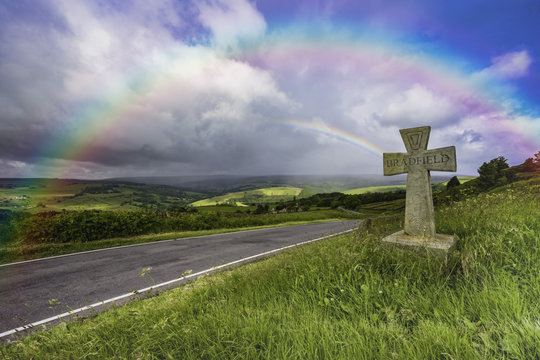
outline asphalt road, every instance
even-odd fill
[[[33,261],[0,266],[0,333],[57,315],[72,309],[78,308],[163,282],[178,278],[187,270],[191,270],[195,273],[219,265],[282,247],[358,227],[359,221],[340,221],[334,222],[272,228],[189,238],[95,251]],[[142,268],[152,267],[145,277],[140,276]]]

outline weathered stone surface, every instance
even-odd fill
[[[416,151],[410,154],[398,153],[384,153],[384,175],[394,175],[403,173],[407,173],[416,168],[420,169],[440,171],[456,171],[456,162],[455,149],[454,145],[449,147],[441,148],[432,150]]]
[[[431,126],[420,127],[400,130],[401,135],[408,153],[383,153],[383,159],[384,175],[394,175],[404,173],[408,174],[407,178],[405,220],[404,230],[406,234],[430,238],[434,238],[436,233],[435,228],[433,203],[430,176],[430,170],[449,171],[456,171],[456,164],[455,147],[451,146],[437,149],[427,150]]]
[[[404,230],[402,230],[386,237],[382,240],[383,244],[396,246],[417,252],[424,255],[427,254],[438,256],[445,259],[454,249],[457,242],[457,238],[456,236],[441,234],[436,234],[434,238],[429,239],[416,236],[412,236],[405,234]]]
[[[415,247],[419,246],[424,247],[428,243],[433,243],[434,248],[444,252],[450,250],[453,246],[438,246],[444,243],[454,244],[454,240],[450,241],[449,235],[436,234],[433,203],[430,176],[430,171],[457,171],[456,152],[454,146],[427,150],[431,126],[420,127],[400,130],[401,135],[408,153],[383,153],[383,160],[384,176],[407,173],[406,200],[404,230],[383,239],[384,242]]]

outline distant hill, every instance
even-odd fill
[[[136,177],[109,179],[115,181],[126,181],[145,184],[156,184],[172,186],[191,191],[207,193],[214,195],[219,195],[232,192],[246,191],[278,186],[286,186],[302,188],[305,192],[303,196],[319,193],[334,192],[341,192],[353,189],[376,186],[383,186],[402,185],[406,183],[406,175],[390,176],[367,174],[365,175],[288,175],[254,176],[221,175],[201,176],[178,176],[156,177]],[[451,175],[442,176],[436,175],[432,177],[433,182],[441,182],[449,179]]]
[[[163,210],[176,205],[183,206],[195,201],[208,197],[208,195],[195,192],[185,191],[176,187],[164,185],[153,185],[107,180],[50,179],[6,179],[0,179],[0,209],[9,210],[26,210],[34,212],[38,211],[83,210]]]
[[[295,197],[304,198],[320,193],[343,192],[348,190],[364,192],[367,187],[371,192],[378,187],[393,187],[405,184],[406,176],[385,177],[381,175],[351,175],[329,176],[303,175],[248,176],[220,175],[213,176],[132,177],[100,180],[23,178],[19,179],[0,178],[0,209],[10,210],[49,211],[98,209],[103,210],[165,210],[175,206],[184,206],[207,198],[206,204],[225,203],[230,199],[244,203],[265,203],[290,200]],[[293,193],[272,194],[263,190],[277,188],[295,189]],[[449,180],[450,176],[432,176],[433,183]]]

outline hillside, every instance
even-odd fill
[[[305,198],[319,193],[342,192],[353,194],[369,192],[391,191],[402,188],[405,178],[399,177],[394,178],[367,175],[358,177],[316,176],[213,177],[132,178],[141,182],[146,179],[146,183],[111,180],[49,179],[0,179],[0,210],[23,210],[32,212],[74,210],[166,210],[176,206],[185,206],[189,204],[196,206],[205,206],[235,202],[239,205],[246,204],[263,204],[289,201],[295,198]],[[446,177],[434,178],[434,182],[448,179]],[[177,184],[172,186],[163,183]],[[195,189],[205,192],[191,191]]]
[[[340,192],[357,188],[376,186],[404,185],[407,177],[401,175],[388,177],[382,175],[366,174],[364,175],[324,175],[285,175],[263,176],[242,176],[226,175],[204,176],[180,176],[158,177],[137,177],[117,179],[110,179],[153,185],[165,185],[177,187],[184,190],[188,190],[216,195],[221,195],[229,193],[253,190],[264,188],[284,186],[302,188],[307,193],[303,196],[309,196],[317,193]],[[451,175],[441,176],[436,174],[432,178],[433,182],[441,182],[449,179]]]
[[[434,259],[421,257],[405,251],[395,251],[380,246],[380,239],[387,233],[401,227],[399,218],[383,218],[353,235],[342,236],[285,252],[270,259],[212,276],[201,278],[191,285],[179,288],[150,299],[137,301],[87,320],[60,324],[49,331],[32,335],[21,341],[0,348],[0,354],[5,359],[63,357],[83,358],[90,354],[97,358],[128,358],[135,354],[139,357],[196,359],[205,358],[306,358],[351,359],[355,358],[452,359],[540,359],[540,339],[538,330],[540,286],[537,279],[540,269],[540,173],[519,174],[516,182],[492,188],[482,193],[436,207],[436,220],[438,232],[459,235],[458,250],[444,267]],[[462,190],[473,185],[461,184]]]
[[[276,203],[280,201],[287,201],[299,196],[304,189],[292,187],[270,187],[260,189],[229,193],[198,201],[190,204],[195,207],[216,205],[225,204],[240,206],[269,203]]]
[[[208,196],[205,194],[187,191],[164,185],[149,185],[124,182],[57,179],[0,179],[0,209],[11,210],[25,210],[34,212],[45,211],[80,210],[155,210],[166,209],[173,206],[182,206]]]
[[[152,185],[124,182],[75,180],[23,179],[1,179],[0,184],[0,209],[7,209],[11,210],[20,209],[33,211],[88,210],[166,210],[176,206],[197,206],[234,205],[239,206],[263,204],[273,204],[291,201],[296,198],[304,199],[314,195],[326,193],[331,189],[347,186],[343,183],[326,181],[318,184],[320,193],[312,182],[304,183],[306,187],[276,186],[251,190],[246,189],[257,187],[257,183],[241,185],[236,181],[234,188],[245,188],[246,190],[227,193],[211,197],[206,194],[193,192],[166,185]],[[344,194],[351,195],[392,192],[405,189],[405,185],[384,185],[363,187],[343,191]],[[446,189],[447,180],[434,184],[434,191],[441,191]],[[460,181],[464,183],[475,177],[459,177]]]
[[[343,192],[344,194],[351,195],[363,194],[371,192],[371,193],[376,192],[386,192],[400,190],[404,190],[406,187],[406,185],[393,185],[388,186],[380,186],[364,187],[348,190]]]

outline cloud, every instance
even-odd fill
[[[462,141],[470,144],[481,141],[483,137],[482,136],[481,134],[473,130],[469,129],[465,130],[464,130],[462,134]]]
[[[356,123],[358,131],[364,131],[369,130],[380,145],[401,146],[399,137],[395,138],[396,142],[391,142],[379,134],[396,132],[398,128],[404,128],[428,125],[438,128],[444,128],[460,121],[467,110],[463,105],[446,96],[439,95],[422,84],[414,83],[406,85],[378,83],[374,82],[367,86],[363,86],[360,90],[352,90],[347,94],[350,98],[345,100],[342,107],[345,116]]]
[[[267,33],[265,20],[252,1],[191,1],[77,2],[66,0],[44,2],[43,16],[30,19],[6,15],[0,37],[0,170],[9,175],[91,177],[194,173],[238,173],[251,174],[294,173],[380,173],[380,161],[363,149],[328,136],[280,125],[286,119],[324,124],[363,139],[387,151],[401,151],[404,147],[397,129],[421,125],[434,125],[430,147],[456,145],[470,164],[476,156],[484,158],[501,150],[501,133],[492,129],[492,124],[519,125],[526,134],[539,130],[528,125],[535,119],[511,117],[513,105],[507,100],[506,116],[477,111],[466,87],[438,86],[444,81],[414,67],[415,56],[392,47],[374,50],[357,43],[346,49],[321,47],[300,27],[290,32],[285,28]],[[489,72],[514,76],[526,72],[531,60],[526,51],[496,57]],[[254,40],[247,55],[238,50],[242,42]],[[58,145],[61,151],[46,151]]]
[[[527,75],[532,59],[526,49],[521,51],[511,52],[491,58],[492,65],[475,74],[475,76],[482,78],[485,77],[492,77],[504,79],[510,79],[522,77]]]
[[[138,1],[126,8],[102,8],[91,3],[56,1],[51,11],[62,21],[62,29],[45,27],[41,24],[14,21],[7,25],[0,48],[2,59],[0,63],[0,104],[4,107],[0,119],[0,151],[4,166],[12,161],[44,161],[43,155],[70,159],[71,153],[43,153],[43,149],[68,140],[75,135],[84,140],[88,137],[85,133],[95,126],[102,130],[86,143],[78,144],[87,147],[75,160],[80,166],[71,166],[69,171],[78,171],[84,175],[83,169],[102,169],[98,172],[107,173],[106,167],[152,166],[170,168],[171,163],[183,164],[185,168],[211,170],[228,170],[254,156],[252,149],[262,142],[257,133],[272,113],[286,112],[293,105],[269,73],[223,55],[218,47],[188,44],[176,38],[169,25],[183,27],[187,21],[180,16],[162,15],[175,10],[172,1],[152,2]],[[229,35],[240,36],[252,28],[246,22],[262,27],[250,17],[258,17],[251,3],[235,1],[216,22],[218,28],[231,25]],[[86,112],[98,114],[85,123]],[[114,113],[100,112],[100,108],[116,109]],[[232,25],[238,21],[241,28],[233,31]],[[209,7],[205,11],[218,11]],[[37,39],[34,33],[42,33]]]
[[[459,107],[448,99],[442,96],[437,95],[420,84],[416,83],[403,92],[395,94],[389,97],[385,105],[376,116],[383,125],[398,125],[419,126],[425,124],[430,124],[436,126],[444,126],[449,123],[456,121],[459,115]]]
[[[263,16],[257,10],[254,4],[250,2],[242,0],[209,0],[198,4],[200,12],[199,17],[203,25],[211,30],[216,43],[221,46],[226,46],[235,45],[239,40],[246,39],[254,39],[264,34],[266,27],[266,23]]]

